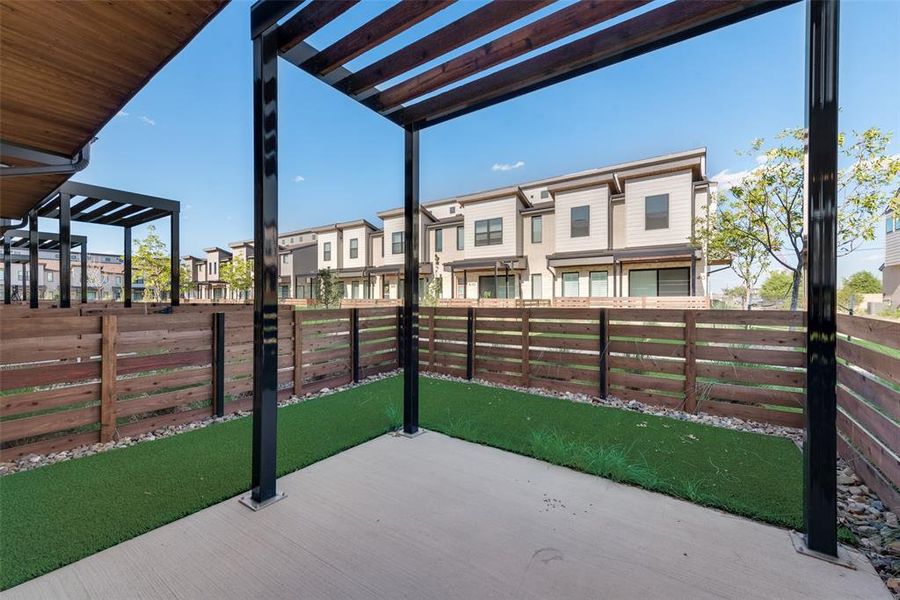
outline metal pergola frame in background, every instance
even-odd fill
[[[550,4],[547,0],[493,1],[353,73],[343,65],[451,4],[448,0],[402,0],[319,52],[305,40],[354,5],[358,0],[260,0],[251,8],[251,37],[253,41],[255,272],[254,324],[255,328],[252,483],[250,505],[256,508],[277,499],[275,458],[277,394],[278,72],[279,56],[404,128],[405,277],[402,340],[404,376],[404,432],[411,435],[418,430],[418,266],[419,134],[422,129],[794,3],[799,0],[675,0],[481,77],[473,78],[481,72],[640,7],[650,0],[612,0],[603,3],[577,2],[413,76],[408,72]],[[808,130],[808,208],[807,380],[804,498],[807,549],[822,555],[837,557],[836,516],[836,280],[838,69],[838,0],[807,0],[806,115]],[[400,80],[382,91],[376,85]],[[471,81],[441,91],[467,78]]]
[[[12,288],[11,273],[11,262],[30,263],[30,251],[31,239],[30,230],[9,230],[3,233],[4,295],[4,304],[11,305],[11,292]],[[82,235],[70,235],[70,251],[76,247],[80,247],[80,263],[81,303],[87,303],[87,237]],[[62,257],[61,234],[45,232],[37,232],[38,250],[54,251],[58,249]],[[67,282],[68,288],[65,293],[71,299],[71,273],[64,279],[62,275],[62,263],[61,261],[60,280],[60,293],[62,298],[63,293],[62,289],[63,281]],[[12,255],[12,249],[29,247],[29,257],[21,256],[15,259]],[[36,279],[33,271],[30,279]],[[71,263],[68,268],[71,272]]]
[[[72,238],[71,222],[77,222],[122,227],[124,235],[124,307],[132,307],[132,228],[163,218],[170,218],[170,301],[172,306],[179,305],[180,289],[180,271],[179,248],[180,226],[180,203],[173,200],[72,181],[68,181],[28,213],[29,227],[32,237],[30,263],[33,272],[37,272],[37,231],[39,218],[59,219],[60,261],[60,308],[68,308],[72,305],[69,292],[71,266],[70,245],[64,241]],[[37,308],[37,279],[31,278],[31,308]]]

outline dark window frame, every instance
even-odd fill
[[[331,242],[323,242],[323,262],[330,262],[332,259],[332,249]]]
[[[571,272],[563,272],[561,275],[561,297],[580,297],[580,272],[575,271],[575,272],[569,271]],[[578,290],[574,296],[567,296],[565,292],[566,275],[575,275],[576,279],[576,283],[578,287]]]
[[[456,226],[456,247],[458,251],[464,250],[464,226]]]
[[[394,255],[403,254],[404,252],[404,232],[392,232],[392,254]],[[397,240],[399,235],[399,241]]]
[[[358,238],[351,238],[349,241],[349,259],[357,259],[359,256],[359,242]]]
[[[661,268],[633,269],[629,269],[628,274],[628,297],[634,297],[631,295],[632,281],[631,273],[654,271],[656,272],[656,287],[657,297],[667,297],[665,296],[660,296],[659,275],[660,271],[685,271],[687,275],[686,279],[687,285],[687,296],[691,296],[691,271],[690,267],[667,267],[665,268]]]
[[[475,222],[475,247],[498,245],[502,245],[503,241],[503,217],[494,217],[496,218],[482,219]],[[480,225],[485,224],[486,231],[481,232],[478,231]],[[498,223],[500,227],[495,227]]]
[[[443,229],[437,228],[434,232],[434,240],[435,249],[434,247],[435,252],[443,252]]]
[[[670,210],[669,193],[647,196],[644,198],[645,204],[644,208],[645,220],[645,231],[669,229],[670,215]],[[651,224],[651,213],[648,209],[651,201],[659,200],[663,199],[665,203],[665,213],[664,217],[657,216],[659,211],[655,212],[653,227]],[[664,225],[662,223],[664,219]]]
[[[543,230],[542,221],[542,215],[531,216],[531,244],[538,244],[542,243],[542,234]],[[535,234],[535,224],[539,225],[537,233],[537,237]]]
[[[590,233],[590,205],[581,205],[583,206],[571,207],[570,212],[570,238],[583,237],[589,237]],[[579,211],[584,209],[587,213],[585,218],[576,218],[576,211]],[[581,226],[582,221],[584,229],[581,229],[582,225]],[[578,227],[576,230],[576,223]]]

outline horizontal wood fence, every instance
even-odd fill
[[[611,396],[653,405],[802,428],[805,397],[805,314],[785,311],[722,311],[673,309],[436,307],[419,309],[419,370],[490,382],[601,397]],[[184,304],[157,315],[150,311],[170,307],[106,307],[0,312],[0,459],[57,451],[251,407],[253,356],[253,315],[251,306]],[[895,502],[900,472],[897,456],[900,418],[900,324],[841,315],[838,349],[840,451],[887,503]],[[316,392],[400,367],[400,307],[295,310],[285,306],[279,308],[279,398]]]

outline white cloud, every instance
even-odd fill
[[[296,184],[297,183],[305,181],[305,178],[302,176],[298,175],[293,178],[293,180]]]
[[[144,123],[151,126],[155,126],[156,124],[155,120],[152,119],[146,116],[142,116],[141,115],[140,120]]]
[[[116,116],[119,117],[125,117],[129,116],[130,113],[129,113],[125,111],[119,111]]]
[[[525,162],[520,160],[512,164],[504,163],[495,163],[492,167],[492,171],[508,171],[520,168],[525,166]]]
[[[760,155],[758,155],[755,159],[757,164],[760,165],[765,164],[768,160],[768,156],[764,154]]]
[[[752,170],[744,170],[733,173],[726,169],[711,177],[711,180],[717,182],[719,191],[725,191],[738,184],[743,180],[743,178],[750,174]]]

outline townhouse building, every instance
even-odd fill
[[[700,148],[424,203],[418,213],[420,272],[420,295],[432,280],[439,280],[441,298],[474,299],[482,298],[543,300],[595,297],[685,297],[706,295],[709,264],[703,249],[691,245],[697,219],[714,210],[715,183],[706,178],[706,149]],[[282,297],[307,298],[316,296],[316,271],[328,268],[340,278],[347,299],[399,299],[403,297],[404,235],[404,210],[398,207],[378,212],[381,228],[363,219],[280,234],[282,265],[279,293]],[[197,277],[202,277],[205,260],[207,282],[215,291],[217,266],[238,253],[252,258],[251,242],[231,243],[231,252],[218,248],[207,249],[206,259],[196,259]],[[309,249],[315,247],[314,262]]]
[[[882,289],[885,301],[890,303],[893,308],[900,308],[900,214],[888,210],[884,215],[885,221],[885,255],[884,262],[881,268],[882,272]]]
[[[122,257],[116,254],[89,252],[87,256],[87,277],[88,285],[87,296],[88,300],[118,300],[122,298],[124,287],[124,262]],[[60,293],[60,261],[58,251],[40,250],[38,254],[38,297],[43,300],[59,299]],[[31,277],[27,252],[15,252],[11,253],[11,298],[15,301],[24,300],[29,292]],[[81,297],[81,267],[73,262],[71,275],[72,287],[72,298]],[[143,294],[143,282],[136,282],[133,287],[134,298],[139,300]],[[4,265],[0,261],[0,282],[4,275]]]

